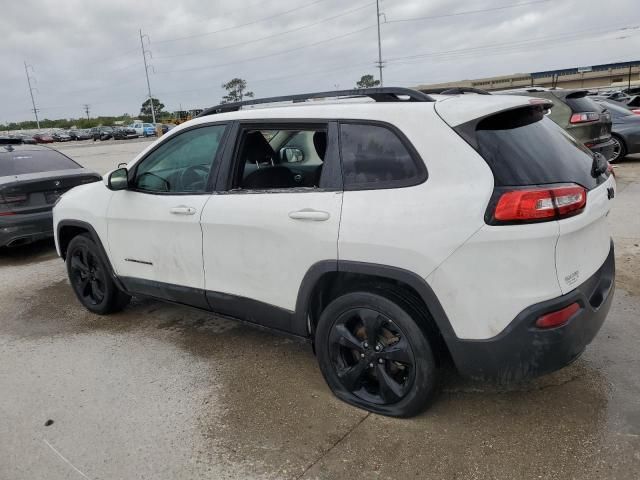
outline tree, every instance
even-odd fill
[[[228,92],[222,99],[222,103],[227,103],[238,102],[242,101],[245,96],[250,98],[254,97],[253,92],[249,91],[245,92],[248,83],[244,80],[239,78],[234,78],[221,86]]]
[[[368,88],[375,87],[380,85],[380,81],[375,79],[374,79],[373,75],[369,74],[367,74],[362,76],[360,80],[356,83],[357,88]]]
[[[147,117],[151,117],[152,115],[151,106],[151,102],[149,98],[142,104],[140,112],[140,116]],[[156,116],[160,116],[165,105],[160,102],[157,98],[152,98],[153,104],[154,109]]]

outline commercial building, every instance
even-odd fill
[[[496,90],[534,86],[568,88],[625,87],[629,85],[640,85],[640,60],[627,62],[615,63],[529,73],[518,73],[510,75],[450,82],[440,84],[420,85],[415,88],[435,88],[448,86],[480,88],[486,90]]]

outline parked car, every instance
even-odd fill
[[[40,144],[53,143],[54,139],[51,135],[43,133],[37,133],[32,137],[35,142]]]
[[[156,134],[155,126],[151,123],[135,122],[129,126],[129,127],[134,129],[139,136],[147,137],[151,136],[155,136]]]
[[[86,169],[58,151],[42,146],[18,144],[19,145],[0,145],[0,247],[22,245],[36,240],[53,236],[52,207],[61,195],[75,186],[101,180],[100,175]]]
[[[135,130],[131,128],[127,127],[114,127],[112,134],[112,138],[120,140],[125,139],[137,138],[138,136]]]
[[[589,97],[587,90],[574,90],[535,88],[508,90],[498,92],[494,94],[522,95],[550,100],[554,104],[549,113],[549,117],[592,151],[601,154],[607,159],[612,157],[615,144],[611,137],[611,115]]]
[[[613,155],[609,161],[613,163],[624,158],[628,154],[640,153],[640,115],[634,114],[634,112],[616,102],[595,98],[596,101],[610,112],[612,117],[612,138],[615,143]]]
[[[68,134],[72,140],[78,141],[91,139],[93,138],[92,134],[90,130],[84,129],[71,129],[73,130],[69,130]]]
[[[55,142],[67,142],[72,140],[72,139],[66,132],[58,131],[59,132],[55,132],[51,135]]]
[[[575,360],[597,334],[611,306],[615,282],[614,256],[607,218],[617,186],[604,157],[593,155],[544,114],[552,103],[521,96],[472,95],[432,96],[405,88],[375,88],[270,98],[216,106],[167,133],[128,164],[107,174],[104,181],[72,190],[53,208],[57,251],[65,261],[72,289],[81,303],[92,313],[107,314],[124,308],[133,295],[150,296],[213,311],[312,340],[322,373],[336,396],[354,405],[384,415],[411,416],[421,411],[436,392],[441,368],[450,357],[459,371],[473,377],[513,381],[553,371]],[[309,101],[305,105],[243,110],[247,105],[335,97],[333,103]],[[354,105],[351,97],[366,97]]]
[[[9,140],[13,140],[18,141],[14,143],[31,144],[36,144],[36,142],[33,137],[23,134],[17,133],[19,134],[12,134],[4,138],[8,138]],[[15,142],[10,142],[13,143]]]
[[[92,137],[94,141],[98,140],[103,141],[113,138],[113,127],[107,126],[101,126],[99,127],[95,127],[90,130]]]

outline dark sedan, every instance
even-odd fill
[[[71,138],[71,139],[76,141],[83,140],[87,140],[92,138],[92,134],[88,130],[84,130],[72,129],[73,130],[69,130],[68,134]]]
[[[86,169],[61,153],[47,147],[21,144],[13,145],[0,145],[0,247],[23,245],[36,240],[53,236],[52,208],[58,198],[66,191],[76,186],[101,180],[98,174]]]
[[[52,138],[57,142],[67,142],[72,140],[72,138],[67,133],[63,132],[56,132],[52,134]]]
[[[612,117],[612,137],[615,143],[613,156],[608,160],[613,163],[623,158],[628,154],[640,153],[640,115],[636,114],[628,108],[612,101],[596,99],[596,101],[610,112]]]
[[[132,128],[126,127],[114,127],[112,134],[112,138],[117,140],[138,138],[136,130]]]

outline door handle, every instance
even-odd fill
[[[170,208],[170,213],[180,215],[193,215],[196,213],[196,209],[192,207],[184,206],[178,206]]]
[[[288,214],[291,219],[298,220],[324,221],[330,218],[329,212],[310,209],[305,209],[297,211],[293,211]]]

